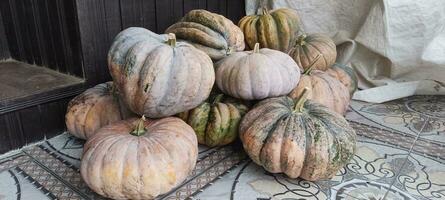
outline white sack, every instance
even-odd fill
[[[327,0],[246,0],[246,11],[248,15],[257,12],[261,4],[271,9],[283,7],[289,7],[297,10],[302,20],[304,31],[308,33],[320,32],[331,36],[337,44],[338,55],[337,62],[348,64],[356,70],[359,80],[359,88],[364,89],[355,93],[354,99],[377,103],[417,94],[445,94],[445,0]]]

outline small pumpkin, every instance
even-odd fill
[[[344,115],[348,107],[350,100],[350,96],[348,88],[335,78],[331,76],[327,73],[319,70],[309,70],[301,76],[300,82],[298,84],[290,93],[289,95],[291,98],[298,99],[302,94],[304,88],[310,88],[312,91],[308,98],[329,108],[335,111],[340,114]]]
[[[206,101],[197,107],[191,110],[178,114],[179,117],[192,127],[197,135],[199,145],[200,143],[211,147],[218,146],[222,146],[233,142],[238,136],[238,131],[239,123],[243,115],[247,112],[248,108],[242,101],[221,94],[217,94]]]
[[[285,8],[276,9],[269,12],[266,8],[262,8],[262,14],[258,15],[251,15],[243,17],[239,22],[239,26],[244,33],[247,46],[252,50],[257,42],[263,47],[287,52],[295,42],[299,31],[300,31],[300,19],[296,10]]]
[[[273,97],[288,94],[298,83],[300,75],[300,71],[298,65],[285,53],[275,50],[265,48],[259,49],[259,44],[257,43],[252,51],[237,52],[223,59],[216,63],[216,82],[220,90],[224,93],[240,99],[248,100],[263,99],[269,97]]]
[[[247,153],[252,160],[266,170],[273,173],[283,173],[292,178],[300,177],[307,180],[312,181],[331,178],[353,157],[355,151],[356,141],[356,135],[354,131],[342,116],[328,108],[311,100],[306,101],[307,91],[306,89],[301,98],[297,101],[286,96],[266,99],[260,102],[244,116],[240,125],[240,138]]]
[[[351,99],[354,93],[358,88],[358,81],[356,73],[354,69],[346,65],[338,63],[334,63],[334,65],[326,71],[328,74],[334,77],[344,84],[349,90],[350,95]]]
[[[311,35],[302,34],[298,38],[294,46],[290,49],[288,53],[297,63],[301,68],[304,71],[308,69],[310,65],[315,59],[319,55],[321,55],[321,59],[318,59],[314,64],[312,68],[315,69],[325,71],[332,65],[333,65],[336,59],[337,53],[335,44],[330,37],[326,36],[322,34],[309,34]]]
[[[83,179],[90,188],[97,193],[108,198],[117,199],[152,199],[161,194],[166,193],[185,180],[188,175],[194,168],[198,153],[197,138],[192,128],[180,119],[175,117],[171,117],[154,120],[143,118],[139,120],[135,118],[114,123],[99,129],[96,134],[89,139],[84,146],[80,170]]]
[[[178,38],[183,39],[189,42],[199,49],[207,53],[213,60],[219,60],[232,52],[241,51],[245,49],[244,36],[241,30],[230,20],[221,15],[204,10],[198,9],[189,12],[178,22],[167,28],[166,33],[172,33],[176,34]]]
[[[156,118],[169,116],[194,108],[203,102],[209,95],[214,83],[215,77],[212,60],[206,54],[187,43],[183,42],[176,42],[175,34],[169,34],[168,40],[161,40],[167,36],[160,36],[142,28],[129,28],[120,33],[115,39],[109,52],[108,59],[110,72],[113,80],[121,93],[122,98],[132,111],[140,115],[145,115],[152,118]]]
[[[71,100],[68,105],[65,120],[68,132],[77,137],[83,139],[87,139],[93,135],[95,131],[104,126],[117,121],[134,116],[128,108],[120,100],[117,92],[112,82],[108,82],[100,84],[88,89]]]

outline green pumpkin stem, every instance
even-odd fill
[[[259,49],[260,49],[259,43],[256,43],[253,50],[253,53],[259,53]]]
[[[214,104],[221,102],[222,99],[224,95],[223,94],[219,94],[214,98],[213,103]]]
[[[299,36],[298,37],[296,41],[296,45],[299,46],[304,46],[306,44],[305,40],[307,36],[306,34],[303,34]]]
[[[298,112],[301,113],[303,109],[304,104],[306,101],[310,92],[310,89],[306,87],[303,90],[303,91],[296,103],[294,107],[294,112]]]
[[[171,46],[171,47],[175,47],[176,45],[176,38],[175,34],[171,33],[169,33],[168,36],[167,44]]]
[[[136,136],[140,136],[144,135],[147,131],[144,124],[145,120],[146,120],[144,115],[143,115],[132,132],[129,134]]]
[[[322,54],[318,54],[315,58],[311,63],[308,68],[307,68],[303,74],[306,75],[310,75],[311,72],[315,63],[321,58]]]

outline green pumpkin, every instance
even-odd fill
[[[298,36],[300,29],[300,20],[296,10],[286,8],[282,8],[270,11],[263,7],[261,15],[251,15],[243,17],[238,24],[244,34],[246,43],[249,48],[253,49],[256,43],[259,43],[261,47],[287,52],[295,42]]]
[[[200,143],[211,147],[218,146],[222,146],[233,142],[238,136],[238,127],[241,119],[248,110],[248,107],[243,101],[219,94],[210,97],[208,100],[197,107],[188,111],[179,114],[177,115],[192,127],[197,135],[199,145]]]

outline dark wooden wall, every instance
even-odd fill
[[[82,47],[84,65],[86,78],[91,85],[110,80],[106,62],[107,51],[114,37],[123,29],[134,26],[144,27],[161,34],[166,28],[181,18],[187,12],[194,9],[204,9],[224,15],[236,23],[244,14],[244,0],[76,0]]]
[[[8,44],[11,57],[17,60],[50,68],[57,71],[79,77],[83,77],[82,63],[80,41],[77,23],[76,9],[75,0],[0,0],[0,6]]]
[[[10,57],[8,44],[7,43],[6,35],[4,31],[3,20],[2,21],[1,10],[0,13],[0,60],[6,59]]]

